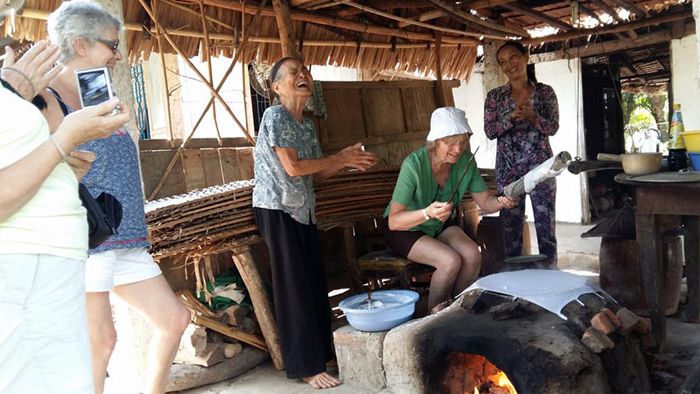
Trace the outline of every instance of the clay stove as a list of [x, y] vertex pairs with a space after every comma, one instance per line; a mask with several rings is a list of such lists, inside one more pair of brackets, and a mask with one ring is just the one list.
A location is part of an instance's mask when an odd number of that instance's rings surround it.
[[[605, 296], [585, 294], [566, 306], [562, 312], [570, 318], [565, 320], [533, 303], [481, 289], [475, 289], [465, 294], [448, 308], [437, 314], [415, 320], [386, 332], [372, 333], [359, 332], [347, 326], [335, 331], [335, 340], [341, 377], [347, 383], [378, 391], [385, 389], [395, 393], [519, 393], [597, 393], [650, 392], [647, 370], [642, 358], [639, 340], [634, 334], [620, 335], [613, 333], [607, 336], [615, 346], [596, 354], [580, 340], [590, 325], [591, 318], [604, 308], [616, 309]], [[506, 383], [492, 384], [492, 375], [504, 375], [514, 388], [510, 392]]]

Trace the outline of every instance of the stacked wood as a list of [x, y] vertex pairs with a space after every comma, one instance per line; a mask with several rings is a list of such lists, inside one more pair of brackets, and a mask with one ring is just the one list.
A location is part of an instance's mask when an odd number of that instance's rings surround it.
[[[259, 240], [252, 210], [252, 200], [253, 180], [245, 180], [194, 191], [186, 194], [149, 202], [145, 206], [151, 244], [151, 252], [156, 259], [180, 255], [203, 255], [231, 249], [235, 250]], [[323, 230], [360, 220], [381, 216], [390, 200], [399, 171], [399, 167], [383, 167], [364, 172], [347, 171], [317, 185], [316, 190], [318, 227]], [[495, 183], [492, 170], [482, 170], [482, 175], [492, 191]], [[465, 200], [471, 199], [467, 193]]]

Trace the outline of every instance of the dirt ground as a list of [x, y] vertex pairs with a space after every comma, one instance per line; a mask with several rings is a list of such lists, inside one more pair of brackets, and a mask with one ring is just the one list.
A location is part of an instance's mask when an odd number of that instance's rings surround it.
[[[654, 389], [653, 394], [678, 393], [681, 385], [695, 370], [700, 363], [700, 325], [683, 323], [683, 308], [681, 307], [678, 314], [668, 319], [668, 329], [667, 341], [661, 353], [648, 356], [651, 367], [651, 378]], [[287, 379], [282, 371], [276, 371], [269, 361], [236, 378], [223, 382], [181, 392], [188, 394], [234, 393], [238, 394], [257, 393], [315, 393], [319, 392], [301, 381]], [[598, 255], [600, 244], [600, 238], [580, 239], [580, 234], [593, 227], [580, 225], [559, 223], [556, 228], [559, 242], [559, 263], [560, 269], [586, 276], [593, 282], [598, 282]], [[371, 391], [345, 384], [336, 388], [323, 391], [330, 394], [371, 393]], [[535, 230], [531, 225], [532, 253], [537, 253]], [[700, 393], [700, 388], [689, 392]]]

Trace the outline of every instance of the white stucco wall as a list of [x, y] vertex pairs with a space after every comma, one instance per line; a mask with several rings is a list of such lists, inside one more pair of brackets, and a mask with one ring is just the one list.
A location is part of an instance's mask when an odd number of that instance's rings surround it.
[[700, 130], [700, 110], [698, 110], [698, 103], [700, 103], [700, 82], [698, 65], [700, 64], [698, 60], [698, 46], [695, 34], [679, 39], [674, 39], [671, 43], [672, 79], [673, 97], [674, 103], [681, 103], [685, 130]]
[[[550, 143], [555, 154], [561, 151], [566, 151], [575, 157], [583, 151], [583, 134], [583, 105], [581, 85], [580, 59], [571, 59], [536, 64], [536, 74], [539, 81], [553, 87], [558, 99], [560, 125], [558, 133], [550, 138]], [[575, 223], [581, 223], [583, 215], [583, 201], [581, 175], [574, 175], [565, 170], [557, 179], [557, 221]], [[533, 218], [532, 214], [528, 212], [528, 217]]]
[[453, 90], [453, 95], [455, 102], [455, 106], [465, 111], [470, 125], [474, 133], [470, 141], [472, 153], [479, 147], [476, 157], [476, 162], [480, 168], [494, 168], [495, 164], [496, 146], [496, 141], [488, 139], [484, 132], [484, 105], [485, 95], [483, 87], [483, 73], [479, 72], [474, 72], [471, 76], [469, 82], [461, 81], [461, 85]]
[[[551, 85], [557, 94], [560, 114], [560, 127], [558, 133], [549, 139], [555, 154], [564, 150], [575, 156], [586, 149], [578, 144], [583, 140], [583, 120], [580, 63], [579, 59], [541, 63], [536, 65], [536, 73], [539, 81]], [[473, 152], [477, 146], [482, 146], [477, 154], [477, 164], [483, 168], [494, 168], [496, 151], [496, 142], [486, 138], [483, 129], [483, 108], [485, 96], [483, 85], [482, 73], [476, 72], [471, 75], [469, 83], [462, 82], [461, 86], [453, 90], [455, 105], [465, 111], [474, 132], [471, 142]], [[557, 178], [557, 222], [581, 223], [584, 211], [582, 192], [584, 187], [580, 175], [572, 175], [566, 171]], [[530, 221], [534, 217], [528, 200], [527, 215]]]

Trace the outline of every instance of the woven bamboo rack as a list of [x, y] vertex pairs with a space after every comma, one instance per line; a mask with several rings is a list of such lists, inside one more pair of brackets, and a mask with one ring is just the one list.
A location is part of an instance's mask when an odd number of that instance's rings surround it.
[[[193, 191], [186, 194], [149, 202], [146, 206], [146, 215], [151, 243], [151, 252], [156, 259], [181, 255], [201, 255], [239, 248], [260, 240], [253, 216], [252, 203], [253, 180], [245, 180]], [[347, 223], [380, 216], [390, 201], [399, 167], [384, 167], [362, 172], [352, 171], [343, 173], [319, 184], [315, 187], [317, 203], [316, 213], [319, 229], [326, 230]], [[489, 170], [480, 170], [490, 189], [494, 187], [493, 172]], [[471, 198], [466, 194], [465, 199]]]

